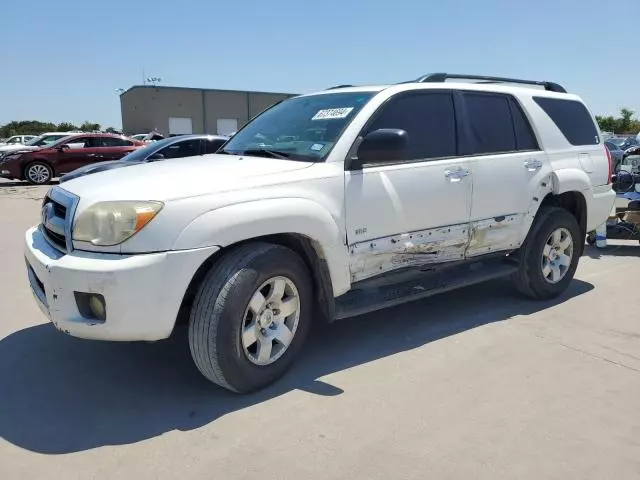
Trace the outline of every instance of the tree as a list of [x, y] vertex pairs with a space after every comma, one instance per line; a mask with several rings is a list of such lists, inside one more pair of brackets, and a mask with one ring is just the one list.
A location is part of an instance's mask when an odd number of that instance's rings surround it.
[[56, 131], [63, 132], [73, 131], [78, 130], [77, 126], [71, 123], [67, 122], [62, 122], [57, 125]]
[[87, 121], [85, 121], [80, 127], [81, 130], [85, 132], [100, 131], [101, 127], [100, 124], [96, 123], [92, 123]]
[[619, 123], [620, 129], [624, 132], [628, 132], [630, 129], [633, 122], [632, 119], [634, 113], [632, 110], [625, 108], [621, 108], [620, 111], [620, 125]]
[[602, 131], [613, 132], [619, 134], [637, 134], [640, 130], [640, 120], [634, 119], [633, 116], [635, 112], [627, 108], [620, 108], [620, 117], [606, 116], [596, 116], [596, 119]]
[[105, 132], [108, 133], [116, 134], [121, 133], [113, 127], [109, 127], [105, 129]]

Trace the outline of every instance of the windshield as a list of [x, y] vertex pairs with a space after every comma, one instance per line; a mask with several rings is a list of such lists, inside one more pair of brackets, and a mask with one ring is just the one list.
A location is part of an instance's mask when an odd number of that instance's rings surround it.
[[44, 135], [34, 138], [25, 144], [29, 146], [47, 146], [52, 144], [68, 136], [67, 134], [55, 134], [53, 135]]
[[320, 161], [325, 158], [346, 127], [360, 110], [378, 92], [350, 92], [348, 93], [334, 93], [297, 97], [286, 100], [267, 110], [255, 118], [228, 141], [221, 152], [231, 154], [245, 154], [258, 155], [265, 154], [270, 157], [310, 161]]
[[168, 138], [156, 142], [150, 143], [142, 148], [136, 150], [123, 157], [121, 160], [126, 161], [137, 162], [144, 161], [147, 157], [153, 153], [162, 149], [166, 146], [176, 142], [176, 138]]

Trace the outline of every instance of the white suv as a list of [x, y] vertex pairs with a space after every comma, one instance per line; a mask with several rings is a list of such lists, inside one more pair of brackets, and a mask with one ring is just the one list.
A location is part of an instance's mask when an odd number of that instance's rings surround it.
[[284, 100], [256, 117], [227, 142], [218, 154], [134, 166], [79, 178], [52, 188], [43, 202], [42, 223], [26, 232], [25, 247], [28, 276], [38, 304], [59, 330], [81, 338], [123, 341], [165, 339], [179, 321], [189, 322], [189, 343], [195, 364], [208, 379], [232, 391], [245, 392], [260, 388], [281, 376], [302, 348], [313, 318], [330, 322], [497, 277], [510, 275], [517, 287], [532, 298], [547, 299], [561, 294], [572, 280], [588, 232], [605, 221], [613, 205], [610, 160], [596, 124], [582, 101], [556, 84], [501, 78], [436, 74], [398, 85], [370, 87], [341, 87]]

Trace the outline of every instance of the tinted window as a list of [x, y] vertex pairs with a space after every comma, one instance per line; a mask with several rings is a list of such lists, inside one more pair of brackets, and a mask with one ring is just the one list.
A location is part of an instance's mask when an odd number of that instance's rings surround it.
[[539, 147], [530, 124], [528, 120], [525, 116], [519, 104], [512, 98], [509, 99], [516, 140], [516, 146], [517, 150], [537, 150]]
[[409, 159], [422, 159], [448, 157], [455, 156], [457, 152], [456, 145], [456, 132], [453, 102], [451, 94], [443, 92], [411, 94], [390, 101], [367, 129], [365, 134], [379, 129], [389, 128], [405, 130], [408, 134], [409, 154]]
[[534, 97], [534, 101], [545, 111], [564, 135], [568, 142], [574, 145], [595, 145], [599, 143], [599, 137], [593, 120], [590, 114], [584, 105], [579, 101], [539, 97]]
[[157, 152], [163, 155], [165, 159], [186, 157], [199, 155], [200, 151], [200, 139], [191, 139], [189, 140], [180, 141], [163, 149]]
[[213, 153], [217, 152], [220, 147], [224, 144], [226, 140], [220, 139], [207, 139], [209, 140], [205, 140], [205, 153]]
[[473, 148], [474, 153], [481, 154], [511, 152], [516, 150], [516, 139], [510, 111], [509, 98], [505, 96], [465, 93], [464, 95], [471, 132]]
[[120, 138], [114, 137], [96, 137], [96, 146], [101, 147], [114, 147], [131, 146], [132, 144], [131, 142]]
[[94, 145], [92, 145], [92, 140], [95, 140], [90, 137], [76, 137], [69, 139], [65, 142], [64, 143], [73, 147], [74, 148], [89, 148]]

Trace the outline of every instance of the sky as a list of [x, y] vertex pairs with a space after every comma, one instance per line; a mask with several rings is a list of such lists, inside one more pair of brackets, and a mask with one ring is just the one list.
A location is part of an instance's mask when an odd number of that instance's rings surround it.
[[640, 12], [639, 0], [598, 1], [588, 0], [459, 0], [455, 1], [403, 0], [329, 0], [317, 1], [289, 0], [216, 2], [209, 0], [147, 2], [115, 0], [108, 2], [65, 0], [55, 3], [31, 0], [27, 9], [22, 2], [6, 2], [0, 9], [0, 44], [4, 53], [0, 65], [0, 124], [13, 120], [66, 121], [79, 124], [86, 120], [117, 128], [121, 126], [120, 105], [115, 89], [142, 83], [143, 75], [161, 77], [163, 85], [192, 87], [305, 93], [339, 84], [384, 84], [407, 80], [431, 72], [493, 75], [555, 81], [583, 97], [594, 114], [615, 114], [622, 105], [640, 113], [640, 67], [637, 28], [624, 19]]

